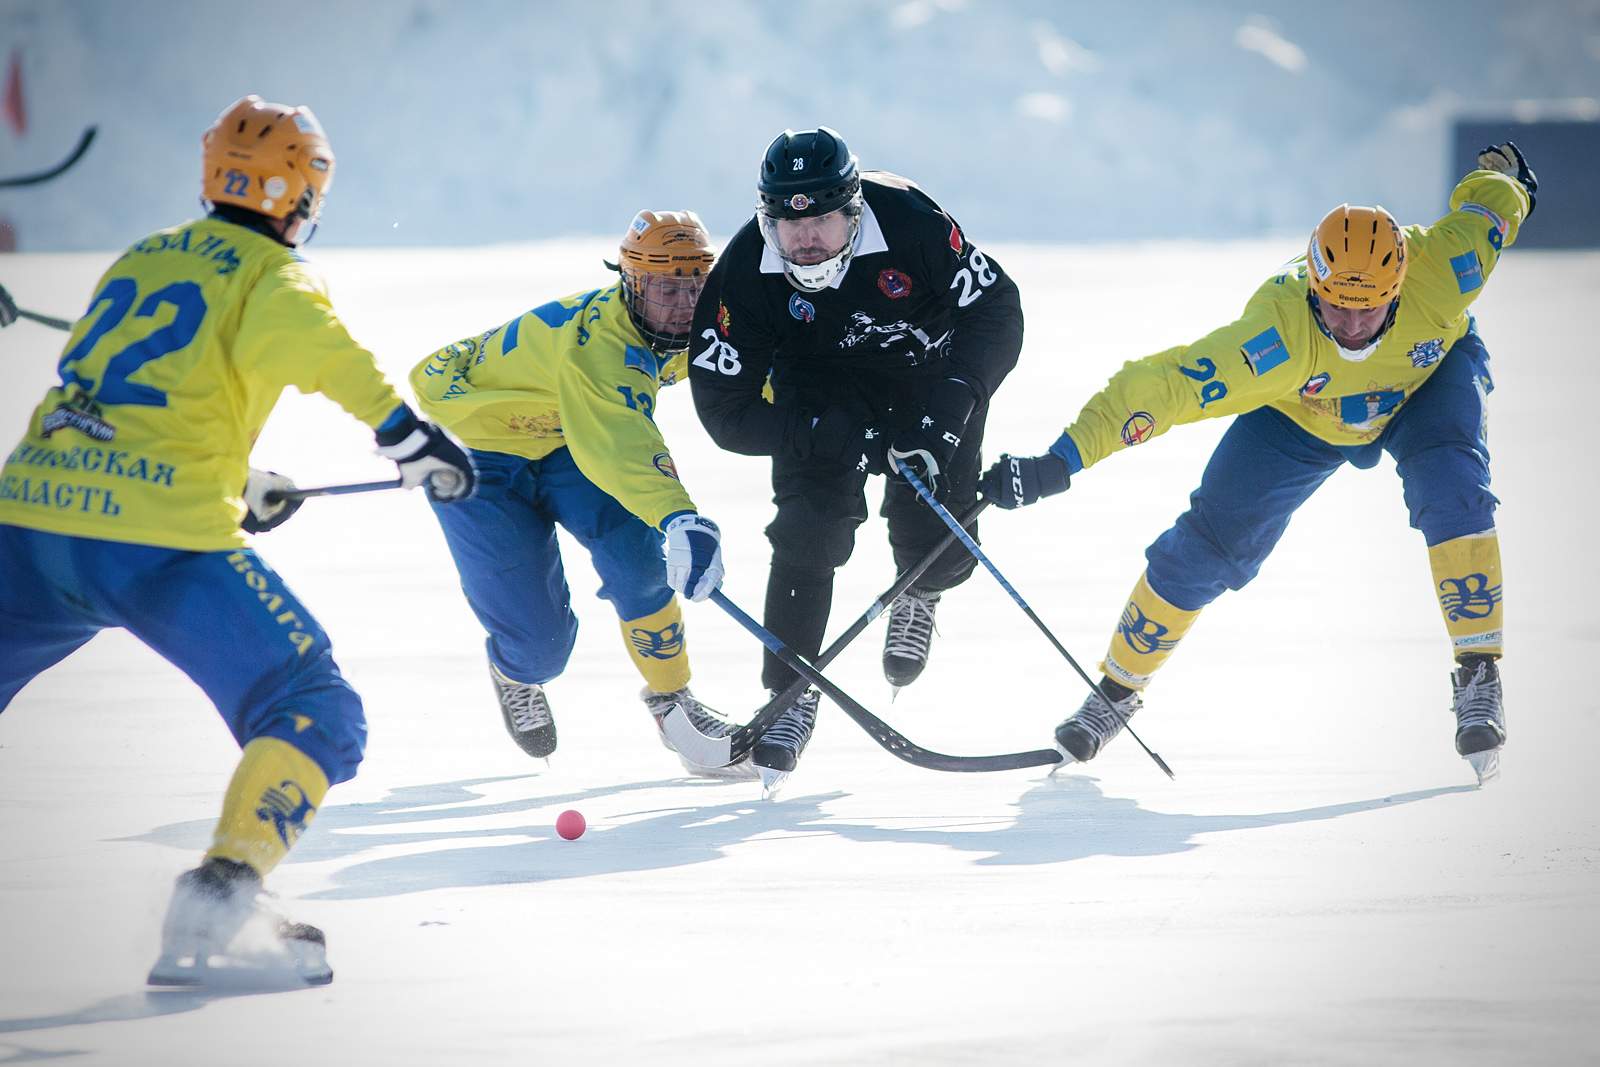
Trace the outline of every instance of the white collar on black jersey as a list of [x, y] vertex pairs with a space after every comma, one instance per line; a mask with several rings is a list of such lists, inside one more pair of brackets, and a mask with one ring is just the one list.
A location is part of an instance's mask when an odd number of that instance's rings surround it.
[[[870, 205], [863, 200], [863, 212], [851, 261], [862, 256], [889, 251], [880, 225]], [[762, 274], [784, 274], [783, 261], [763, 241], [763, 249], [759, 268]], [[835, 276], [828, 288], [838, 289], [848, 273], [847, 269]]]

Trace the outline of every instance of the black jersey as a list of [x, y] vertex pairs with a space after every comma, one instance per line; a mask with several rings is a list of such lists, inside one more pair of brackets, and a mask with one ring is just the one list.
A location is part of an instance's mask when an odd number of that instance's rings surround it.
[[[884, 171], [862, 174], [863, 211], [857, 248], [844, 275], [819, 292], [800, 291], [784, 275], [781, 260], [766, 247], [754, 218], [737, 233], [721, 255], [697, 304], [691, 335], [689, 376], [697, 412], [713, 439], [724, 449], [752, 455], [808, 455], [811, 427], [827, 408], [843, 406], [878, 421], [886, 429], [912, 418], [929, 383], [954, 376], [968, 383], [982, 406], [1018, 360], [1024, 327], [1017, 288], [996, 262], [974, 247], [954, 220], [911, 181]], [[762, 395], [770, 380], [772, 402]]]

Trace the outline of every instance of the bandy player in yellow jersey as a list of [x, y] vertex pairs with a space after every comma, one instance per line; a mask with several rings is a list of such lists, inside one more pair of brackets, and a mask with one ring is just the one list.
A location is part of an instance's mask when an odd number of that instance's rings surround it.
[[1196, 341], [1125, 365], [1043, 456], [1002, 458], [982, 480], [986, 497], [1010, 509], [1066, 489], [1078, 472], [1184, 422], [1238, 414], [1209, 462], [1189, 508], [1147, 551], [1148, 567], [1135, 586], [1104, 661], [1103, 697], [1092, 695], [1055, 733], [1067, 759], [1090, 760], [1141, 707], [1140, 694], [1208, 602], [1249, 582], [1283, 533], [1293, 512], [1343, 463], [1370, 469], [1386, 450], [1396, 461], [1411, 522], [1427, 542], [1434, 587], [1458, 665], [1451, 677], [1457, 748], [1484, 781], [1496, 775], [1505, 734], [1498, 660], [1503, 650], [1503, 591], [1485, 432], [1490, 361], [1468, 309], [1534, 207], [1537, 181], [1519, 150], [1510, 142], [1484, 149], [1450, 196], [1450, 212], [1433, 225], [1400, 227], [1383, 208], [1340, 206], [1318, 223], [1305, 256], [1263, 283], [1238, 320]]
[[[262, 881], [306, 828], [331, 785], [350, 779], [362, 758], [366, 732], [362, 704], [333, 661], [328, 635], [240, 532], [266, 530], [286, 520], [293, 506], [264, 504], [265, 492], [287, 481], [247, 469], [250, 450], [284, 387], [324, 394], [375, 430], [380, 454], [397, 462], [404, 486], [427, 484], [434, 500], [469, 497], [475, 477], [468, 457], [444, 432], [417, 419], [334, 313], [324, 285], [295, 251], [315, 226], [333, 172], [334, 156], [313, 113], [246, 97], [229, 108], [203, 136], [203, 194], [209, 216], [150, 235], [129, 248], [101, 278], [59, 361], [61, 383], [46, 394], [0, 476], [0, 710], [30, 681], [106, 628], [124, 627], [189, 676], [212, 699], [242, 749], [205, 862], [179, 877], [167, 914], [152, 984], [194, 984], [255, 967], [292, 967], [308, 984], [331, 981], [320, 930], [276, 918], [258, 903]], [[243, 941], [270, 952], [242, 954]], [[266, 938], [238, 936], [247, 924]]]
[[[437, 351], [415, 366], [410, 379], [424, 412], [466, 442], [481, 476], [475, 498], [462, 505], [435, 507], [470, 605], [486, 630], [489, 667], [509, 734], [530, 756], [547, 757], [556, 749], [557, 732], [545, 685], [564, 671], [578, 631], [554, 531], [559, 524], [585, 547], [602, 582], [599, 594], [616, 608], [626, 653], [645, 681], [642, 699], [658, 725], [675, 704], [708, 736], [724, 736], [733, 727], [701, 706], [689, 690], [690, 670], [682, 613], [673, 591], [700, 601], [722, 581], [718, 527], [698, 514], [653, 418], [658, 392], [684, 377], [692, 311], [714, 261], [709, 235], [695, 213], [646, 211], [636, 214], [619, 245], [620, 282], [543, 304], [500, 326]], [[702, 767], [683, 757], [686, 770], [710, 777], [755, 777], [748, 759], [730, 767]]]

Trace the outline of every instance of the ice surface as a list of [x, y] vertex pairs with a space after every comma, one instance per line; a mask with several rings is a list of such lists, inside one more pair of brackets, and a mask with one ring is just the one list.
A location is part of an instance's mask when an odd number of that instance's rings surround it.
[[[289, 914], [325, 928], [337, 980], [324, 990], [249, 996], [144, 990], [171, 879], [201, 854], [235, 757], [232, 741], [198, 689], [125, 633], [108, 633], [25, 689], [0, 722], [0, 1064], [54, 1060], [85, 1064], [1056, 1063], [1138, 1064], [1590, 1062], [1600, 1044], [1600, 835], [1591, 783], [1597, 733], [1592, 411], [1597, 355], [1580, 318], [1600, 287], [1600, 256], [1510, 252], [1476, 308], [1496, 377], [1491, 436], [1508, 591], [1511, 653], [1504, 666], [1510, 737], [1501, 780], [1482, 790], [1452, 745], [1448, 653], [1420, 536], [1408, 528], [1393, 466], [1338, 473], [1302, 511], [1255, 584], [1214, 604], [1151, 690], [1137, 728], [1179, 774], [1171, 783], [1124, 737], [1091, 764], [1058, 774], [942, 775], [901, 765], [826, 702], [816, 738], [777, 803], [760, 802], [757, 783], [694, 783], [660, 745], [583, 554], [563, 545], [583, 630], [569, 671], [550, 687], [562, 744], [547, 770], [505, 737], [472, 619], [424, 501], [398, 492], [315, 501], [256, 545], [318, 615], [368, 709], [372, 741], [359, 778], [337, 789], [296, 852], [269, 880]], [[1170, 269], [1199, 248], [995, 247], [1024, 292], [1028, 345], [989, 422], [989, 451], [1039, 451], [1120, 362], [1195, 337], [1233, 316], [1259, 279], [1296, 249], [1251, 243], [1205, 253], [1205, 271]], [[1222, 425], [1188, 426], [1080, 476], [1068, 494], [1024, 513], [985, 515], [984, 543], [1001, 569], [1086, 666], [1097, 661], [1150, 542], [1180, 510]], [[931, 667], [891, 707], [878, 663], [881, 622], [828, 672], [918, 743], [961, 754], [1039, 747], [1082, 697], [1073, 675], [983, 572], [944, 600]], [[435, 346], [486, 328], [552, 296], [602, 283], [606, 240], [471, 250], [319, 254], [342, 312], [396, 379]], [[686, 485], [725, 532], [730, 597], [760, 610], [770, 492], [763, 461], [718, 453], [699, 429], [685, 388], [658, 409]], [[307, 484], [388, 477], [364, 430], [324, 400], [287, 395], [254, 458]], [[687, 607], [697, 693], [739, 716], [759, 705], [758, 645], [711, 606]], [[0, 334], [0, 436], [11, 442], [54, 372], [62, 336], [22, 322]], [[0, 257], [0, 276], [25, 308], [76, 314], [109, 255]], [[848, 623], [892, 578], [881, 520], [871, 519], [838, 583], [836, 625]], [[562, 809], [582, 810], [590, 831], [567, 843], [552, 828]]]

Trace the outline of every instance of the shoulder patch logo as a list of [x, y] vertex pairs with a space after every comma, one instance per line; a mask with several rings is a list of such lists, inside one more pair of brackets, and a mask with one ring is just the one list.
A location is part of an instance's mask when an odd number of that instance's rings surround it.
[[1324, 372], [1313, 376], [1298, 390], [1301, 396], [1310, 397], [1318, 395], [1328, 384], [1331, 380], [1331, 374]]
[[953, 252], [959, 255], [962, 250], [964, 242], [961, 232], [956, 224], [952, 221], [949, 237], [949, 244]]
[[1253, 374], [1258, 377], [1287, 362], [1289, 358], [1289, 353], [1276, 327], [1269, 327], [1267, 330], [1245, 341], [1240, 349]]
[[878, 275], [877, 284], [880, 290], [890, 299], [901, 299], [909, 295], [912, 289], [912, 282], [909, 276], [897, 269], [889, 268], [881, 271]]
[[1131, 447], [1146, 441], [1153, 435], [1156, 425], [1155, 418], [1147, 411], [1138, 411], [1131, 414], [1121, 428], [1121, 440], [1125, 446]]
[[1455, 275], [1460, 293], [1465, 294], [1481, 288], [1483, 281], [1481, 265], [1475, 249], [1451, 258], [1450, 263]]
[[724, 338], [729, 336], [731, 328], [731, 318], [727, 309], [725, 303], [719, 302], [717, 314], [716, 318], [718, 330]]
[[1414, 368], [1427, 368], [1442, 359], [1445, 354], [1442, 337], [1421, 341], [1413, 346], [1408, 355]]
[[805, 323], [813, 322], [816, 314], [815, 306], [803, 298], [797, 291], [791, 295], [788, 305], [789, 312], [795, 319]]
[[654, 455], [652, 461], [654, 467], [663, 475], [676, 481], [680, 480], [675, 463], [668, 452], [659, 452]]

